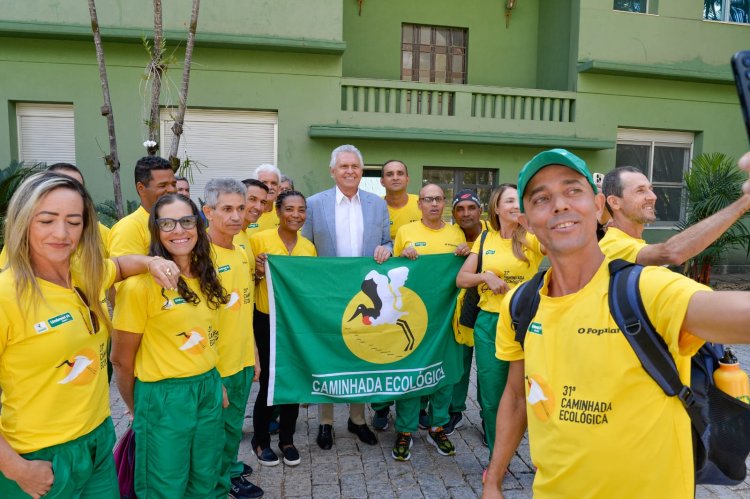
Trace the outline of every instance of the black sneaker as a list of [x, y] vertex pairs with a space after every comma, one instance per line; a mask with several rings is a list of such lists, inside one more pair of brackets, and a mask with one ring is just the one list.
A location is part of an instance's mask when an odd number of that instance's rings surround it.
[[279, 443], [279, 448], [282, 453], [284, 463], [289, 466], [296, 466], [300, 464], [301, 460], [299, 453], [294, 444], [283, 447]]
[[375, 430], [382, 431], [387, 430], [389, 424], [388, 420], [390, 412], [390, 410], [387, 406], [386, 408], [380, 409], [375, 412], [372, 418], [372, 426]]
[[463, 426], [464, 424], [463, 417], [461, 411], [456, 413], [451, 413], [449, 421], [444, 427], [445, 434], [449, 436], [453, 434], [455, 430]]
[[264, 491], [259, 487], [248, 480], [243, 476], [242, 476], [231, 479], [230, 497], [234, 499], [259, 498], [264, 495]]
[[410, 458], [410, 450], [413, 444], [413, 441], [410, 433], [406, 432], [399, 432], [397, 435], [392, 451], [392, 458], [398, 461], [408, 461]]
[[443, 427], [437, 427], [428, 431], [427, 441], [436, 447], [438, 453], [444, 456], [451, 456], [455, 455], [455, 449], [445, 433]]
[[243, 469], [240, 475], [242, 477], [248, 478], [253, 472], [253, 470], [251, 466], [243, 462], [242, 463]]
[[425, 409], [421, 409], [419, 413], [419, 421], [418, 425], [420, 429], [424, 430], [430, 428], [430, 418], [426, 410]]
[[278, 465], [280, 461], [277, 455], [269, 448], [266, 448], [259, 451], [256, 448], [256, 455], [258, 460], [261, 465], [270, 467]]

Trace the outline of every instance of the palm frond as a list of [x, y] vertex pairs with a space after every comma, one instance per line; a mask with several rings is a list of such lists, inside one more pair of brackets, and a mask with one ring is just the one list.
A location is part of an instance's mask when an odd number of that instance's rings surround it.
[[[681, 231], [722, 210], [738, 199], [742, 194], [741, 186], [747, 176], [737, 168], [734, 159], [722, 153], [705, 153], [693, 159], [691, 169], [685, 176], [686, 219], [677, 224], [677, 230]], [[750, 229], [746, 223], [749, 214], [745, 214], [707, 248], [688, 262], [688, 268], [697, 275], [707, 275], [703, 267], [715, 265], [731, 248], [743, 248], [750, 256]]]

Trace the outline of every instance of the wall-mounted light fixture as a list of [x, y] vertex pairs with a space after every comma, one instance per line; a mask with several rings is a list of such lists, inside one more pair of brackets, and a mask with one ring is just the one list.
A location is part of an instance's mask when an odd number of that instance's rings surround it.
[[513, 9], [517, 6], [517, 0], [506, 0], [505, 10], [506, 28], [508, 28]]

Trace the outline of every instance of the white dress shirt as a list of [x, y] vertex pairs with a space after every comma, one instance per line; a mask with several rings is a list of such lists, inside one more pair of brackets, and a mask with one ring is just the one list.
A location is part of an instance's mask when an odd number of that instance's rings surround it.
[[341, 192], [337, 185], [335, 191], [336, 195], [335, 212], [335, 223], [337, 256], [354, 257], [362, 256], [363, 240], [363, 219], [362, 208], [360, 200], [359, 191], [350, 199]]

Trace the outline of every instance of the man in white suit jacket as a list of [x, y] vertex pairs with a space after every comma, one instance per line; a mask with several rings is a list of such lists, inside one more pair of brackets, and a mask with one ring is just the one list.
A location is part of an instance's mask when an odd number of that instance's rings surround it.
[[[385, 201], [377, 196], [359, 189], [364, 164], [360, 151], [352, 145], [341, 145], [332, 152], [330, 166], [331, 175], [336, 185], [332, 188], [314, 195], [307, 199], [307, 218], [301, 234], [314, 243], [318, 256], [339, 256], [344, 257], [373, 256], [378, 263], [386, 261], [392, 254], [389, 215]], [[364, 404], [350, 404], [348, 430], [358, 436], [361, 441], [373, 445], [377, 443], [376, 437], [366, 425]], [[331, 449], [333, 442], [333, 404], [320, 404], [318, 408], [319, 414], [319, 427], [317, 442], [322, 449]]]

